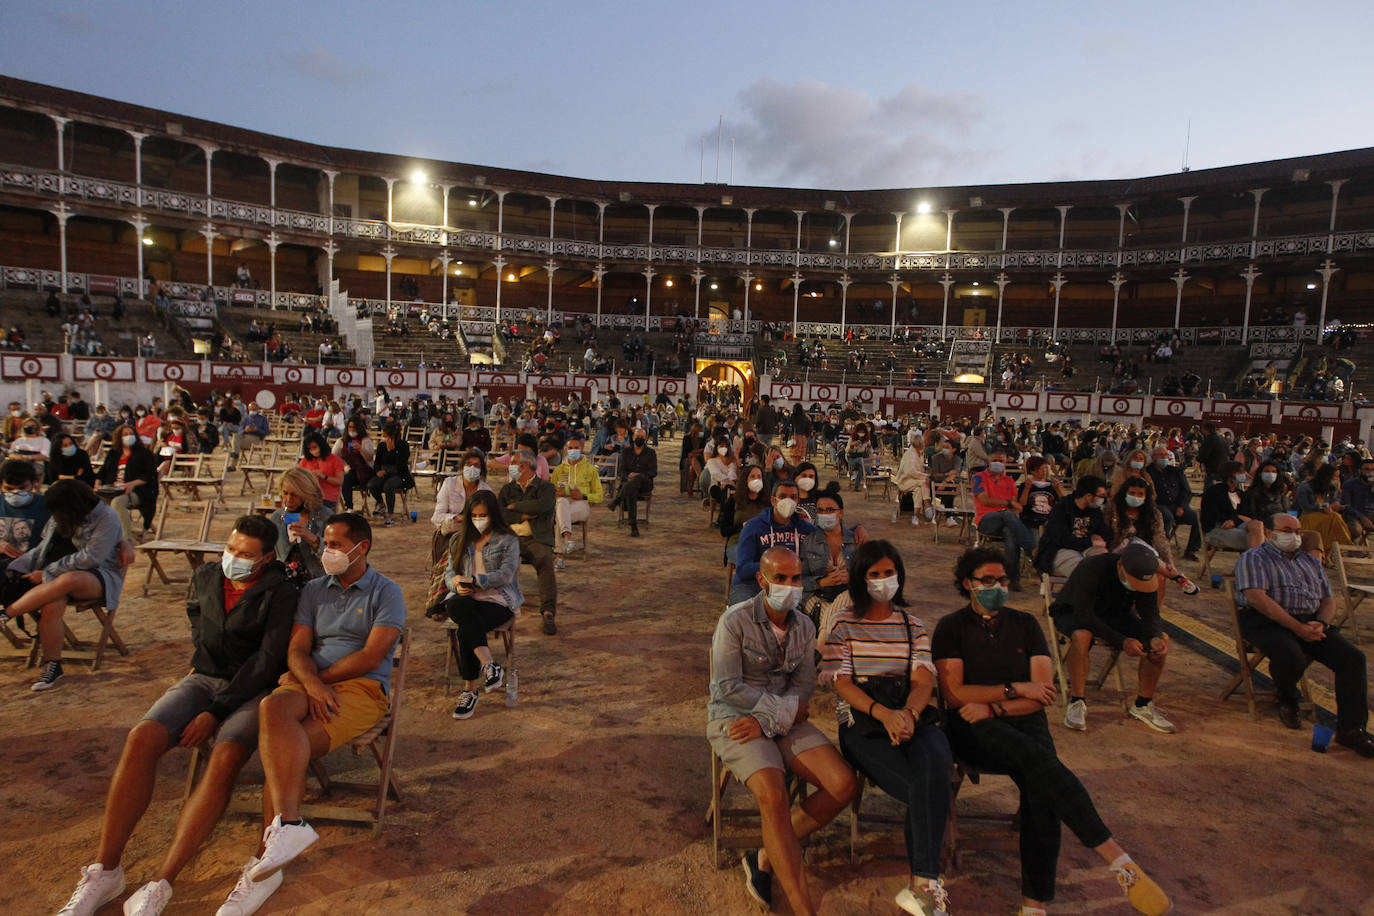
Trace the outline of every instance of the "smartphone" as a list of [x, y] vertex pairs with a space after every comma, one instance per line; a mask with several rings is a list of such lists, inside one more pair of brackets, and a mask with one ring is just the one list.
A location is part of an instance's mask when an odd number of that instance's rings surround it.
[[283, 515], [283, 523], [288, 526], [300, 522], [301, 518], [301, 514], [298, 512], [285, 512]]

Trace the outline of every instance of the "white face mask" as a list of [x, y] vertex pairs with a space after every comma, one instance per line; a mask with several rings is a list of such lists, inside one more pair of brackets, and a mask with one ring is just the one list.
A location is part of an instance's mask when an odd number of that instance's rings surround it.
[[325, 548], [321, 555], [321, 562], [324, 572], [329, 575], [339, 575], [345, 572], [351, 564], [351, 557], [352, 549], [344, 551], [333, 548]]
[[721, 457], [725, 457], [728, 453], [728, 447], [724, 446], [717, 447], [717, 454]]
[[481, 473], [481, 468], [477, 466], [470, 466], [463, 466], [462, 473], [464, 479], [470, 482], [475, 482], [480, 479]]
[[122, 444], [126, 447], [133, 447], [137, 441], [138, 437], [131, 435], [126, 435], [122, 437]]
[[803, 589], [800, 585], [794, 586], [772, 583], [767, 585], [766, 603], [776, 611], [789, 611], [796, 607], [802, 596]]
[[474, 527], [479, 533], [484, 533], [489, 529], [491, 521], [490, 517], [486, 516], [480, 517], [472, 517], [471, 520]]
[[1137, 508], [1143, 506], [1146, 498], [1138, 496], [1128, 495], [1124, 499], [1128, 507]]
[[839, 522], [838, 515], [834, 512], [827, 512], [823, 513], [818, 513], [816, 517], [816, 525], [823, 530], [830, 530], [835, 528]]
[[1271, 538], [1271, 542], [1279, 549], [1285, 552], [1292, 552], [1298, 549], [1301, 545], [1301, 537], [1298, 533], [1287, 531], [1280, 531], [1274, 533]]
[[242, 558], [235, 556], [226, 549], [222, 555], [222, 569], [226, 577], [235, 581], [243, 581], [249, 579], [253, 574], [256, 561]]
[[763, 480], [760, 478], [751, 478], [746, 485], [750, 492], [757, 494], [763, 489]]
[[814, 487], [816, 482], [813, 477], [802, 477], [797, 481], [799, 490], [805, 493], [810, 492]]
[[784, 518], [790, 518], [796, 509], [797, 501], [790, 498], [780, 498], [777, 502], [775, 507], [778, 515]]
[[868, 579], [866, 585], [869, 596], [875, 601], [884, 602], [890, 601], [897, 593], [899, 585], [898, 578], [895, 574], [881, 579]]

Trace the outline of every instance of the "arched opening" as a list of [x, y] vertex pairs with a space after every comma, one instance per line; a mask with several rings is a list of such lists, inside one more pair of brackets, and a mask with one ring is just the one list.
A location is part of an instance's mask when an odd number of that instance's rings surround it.
[[755, 379], [753, 365], [747, 361], [707, 360], [697, 359], [695, 369], [698, 380], [698, 400], [713, 396], [716, 403], [748, 404], [753, 396]]

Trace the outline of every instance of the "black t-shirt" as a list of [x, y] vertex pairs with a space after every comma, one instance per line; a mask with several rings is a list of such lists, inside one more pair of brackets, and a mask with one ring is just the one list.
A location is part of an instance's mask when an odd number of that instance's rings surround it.
[[988, 623], [968, 605], [960, 610], [941, 619], [935, 629], [932, 639], [932, 653], [934, 660], [957, 658], [962, 660], [964, 669], [963, 683], [973, 685], [987, 685], [1030, 681], [1030, 657], [1037, 655], [1049, 656], [1049, 650], [1039, 623], [1034, 616], [1011, 608], [1004, 608]]

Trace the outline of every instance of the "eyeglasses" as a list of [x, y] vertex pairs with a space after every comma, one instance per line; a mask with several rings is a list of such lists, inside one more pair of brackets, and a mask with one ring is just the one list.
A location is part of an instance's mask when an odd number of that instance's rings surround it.
[[999, 585], [1005, 588], [1009, 586], [1011, 581], [1009, 576], [1004, 576], [998, 577], [989, 575], [981, 577], [973, 577], [973, 581], [980, 583], [985, 587], [991, 587], [995, 585]]

